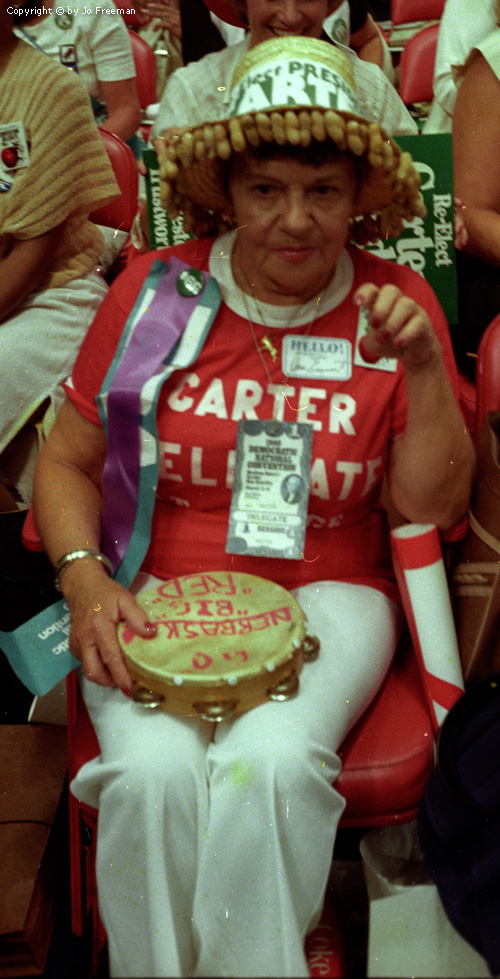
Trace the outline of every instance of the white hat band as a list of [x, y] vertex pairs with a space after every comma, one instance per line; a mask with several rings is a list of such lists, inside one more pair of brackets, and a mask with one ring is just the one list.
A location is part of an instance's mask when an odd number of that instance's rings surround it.
[[282, 59], [268, 62], [257, 70], [247, 72], [232, 90], [229, 109], [229, 116], [266, 111], [281, 107], [296, 107], [312, 106], [359, 114], [360, 108], [354, 91], [341, 75], [318, 62], [295, 59], [287, 61]]

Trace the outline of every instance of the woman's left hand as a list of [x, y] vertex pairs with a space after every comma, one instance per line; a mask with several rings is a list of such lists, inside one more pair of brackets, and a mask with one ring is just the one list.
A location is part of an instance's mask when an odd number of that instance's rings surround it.
[[150, 0], [150, 2], [145, 3], [142, 8], [144, 12], [154, 18], [158, 18], [158, 23], [154, 24], [154, 29], [158, 31], [162, 29], [169, 31], [174, 36], [180, 40], [182, 37], [182, 28], [180, 10], [175, 6], [171, 4], [170, 0]]
[[441, 348], [427, 313], [413, 298], [404, 295], [396, 286], [389, 284], [379, 287], [371, 283], [364, 283], [356, 292], [353, 299], [356, 306], [368, 308], [372, 325], [359, 344], [361, 356], [369, 362], [374, 362], [383, 357], [396, 358], [400, 359], [406, 371], [418, 370], [435, 359], [440, 353]]

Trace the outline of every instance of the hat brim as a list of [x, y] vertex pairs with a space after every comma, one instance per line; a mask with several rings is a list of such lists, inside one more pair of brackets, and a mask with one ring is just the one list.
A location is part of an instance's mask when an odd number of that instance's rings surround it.
[[[180, 161], [179, 173], [175, 181], [170, 181], [176, 197], [187, 200], [203, 210], [222, 214], [231, 212], [231, 204], [226, 191], [227, 181], [225, 177], [228, 161], [238, 151], [232, 145], [226, 159], [222, 159], [213, 152], [199, 159], [194, 151], [190, 161]], [[388, 170], [381, 166], [374, 166], [369, 163], [365, 153], [355, 154], [347, 147], [337, 146], [339, 150], [344, 150], [364, 162], [363, 181], [357, 192], [354, 204], [353, 217], [379, 212], [393, 202], [395, 165]], [[203, 136], [207, 137], [207, 130], [213, 133], [216, 126], [220, 139], [223, 131], [230, 144], [229, 119], [204, 125]], [[381, 128], [377, 126], [382, 142], [391, 147], [393, 155], [397, 161], [401, 154], [399, 147]], [[352, 121], [366, 125], [366, 120], [352, 113], [339, 113], [346, 122]], [[296, 106], [295, 111], [310, 110], [310, 106]], [[193, 133], [193, 142], [196, 143], [197, 129]], [[329, 140], [333, 145], [337, 145], [334, 140]], [[287, 111], [287, 107], [283, 107], [282, 112]], [[273, 108], [273, 113], [281, 110]]]

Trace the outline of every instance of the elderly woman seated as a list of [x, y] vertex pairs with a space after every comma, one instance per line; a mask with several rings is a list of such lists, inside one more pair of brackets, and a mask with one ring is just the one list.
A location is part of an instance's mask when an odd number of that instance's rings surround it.
[[[457, 407], [457, 377], [446, 322], [429, 285], [411, 270], [373, 257], [349, 242], [401, 229], [403, 219], [422, 213], [416, 171], [392, 140], [360, 115], [349, 62], [332, 46], [313, 38], [270, 39], [248, 52], [232, 80], [231, 115], [225, 123], [208, 121], [169, 147], [161, 162], [164, 202], [173, 214], [181, 210], [189, 228], [208, 235], [137, 259], [113, 285], [86, 339], [67, 389], [67, 398], [41, 457], [36, 479], [36, 520], [71, 611], [70, 648], [82, 663], [81, 689], [95, 726], [102, 754], [83, 768], [71, 786], [76, 796], [99, 807], [97, 867], [99, 903], [109, 942], [111, 976], [308, 976], [303, 939], [319, 920], [343, 801], [335, 788], [341, 762], [337, 750], [350, 728], [368, 706], [390, 668], [402, 618], [389, 555], [388, 522], [379, 501], [385, 474], [397, 508], [409, 519], [451, 526], [467, 509], [473, 468], [473, 448]], [[304, 665], [298, 695], [281, 703], [267, 699], [214, 725], [203, 709], [191, 717], [173, 710], [147, 711], [131, 697], [137, 673], [122, 649], [160, 658], [167, 633], [202, 635], [189, 622], [201, 614], [203, 638], [194, 638], [184, 668], [174, 667], [172, 698], [225, 649], [220, 636], [236, 635], [238, 664], [246, 659], [255, 625], [263, 648], [273, 632], [268, 609], [276, 585], [292, 593], [275, 621], [295, 601], [321, 646], [318, 658]], [[248, 574], [262, 581], [261, 616], [248, 586], [237, 594], [236, 582]], [[240, 672], [230, 673], [226, 687], [239, 699]], [[269, 677], [286, 642], [270, 647]], [[281, 493], [285, 478], [295, 471], [295, 493]]]

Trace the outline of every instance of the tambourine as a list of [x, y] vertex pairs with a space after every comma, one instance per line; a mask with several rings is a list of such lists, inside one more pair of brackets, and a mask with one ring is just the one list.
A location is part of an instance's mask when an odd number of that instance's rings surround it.
[[118, 628], [118, 637], [133, 681], [132, 698], [145, 706], [216, 722], [246, 711], [268, 700], [277, 701], [289, 699], [298, 692], [300, 672], [305, 661], [315, 659], [319, 651], [318, 639], [306, 635], [306, 620], [300, 605], [286, 589], [263, 578], [238, 572], [208, 572], [169, 580], [137, 595], [137, 601], [157, 627], [156, 637], [146, 639], [138, 636], [122, 623]]

